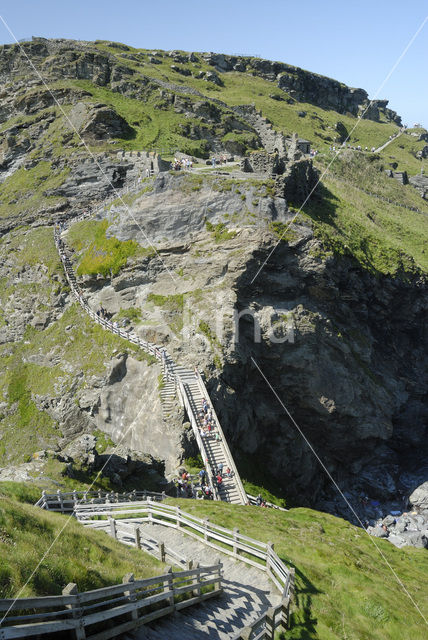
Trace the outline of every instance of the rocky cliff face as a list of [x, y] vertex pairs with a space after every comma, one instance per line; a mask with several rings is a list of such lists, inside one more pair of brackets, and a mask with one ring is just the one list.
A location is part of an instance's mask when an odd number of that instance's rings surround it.
[[[202, 369], [236, 458], [267, 469], [272, 480], [294, 500], [336, 509], [321, 469], [257, 370], [257, 363], [341, 486], [379, 498], [395, 494], [408, 459], [424, 449], [426, 440], [427, 348], [427, 284], [422, 272], [401, 273], [395, 277], [370, 273], [350, 258], [327, 251], [308, 219], [300, 217], [286, 230], [296, 214], [289, 209], [288, 188], [301, 203], [316, 179], [310, 162], [299, 164], [278, 181], [251, 176], [160, 175], [142, 182], [140, 190], [126, 197], [129, 207], [105, 201], [116, 190], [135, 183], [148, 159], [95, 146], [91, 158], [73, 130], [69, 130], [56, 104], [37, 78], [28, 82], [26, 61], [16, 46], [0, 48], [2, 139], [0, 153], [0, 181], [5, 187], [0, 205], [1, 252], [0, 358], [5, 375], [0, 387], [0, 452], [5, 466], [46, 447], [61, 450], [71, 440], [97, 427], [131, 448], [163, 459], [169, 471], [190, 448], [180, 409], [165, 424], [159, 400], [157, 365], [145, 361], [128, 345], [94, 327], [72, 303], [53, 244], [51, 225], [63, 217], [79, 215], [85, 208], [101, 204], [97, 221], [108, 221], [107, 238], [138, 242], [139, 249], [118, 272], [82, 275], [81, 286], [94, 309], [104, 306], [110, 314], [140, 310], [143, 318], [134, 328], [143, 338], [166, 345], [180, 363]], [[83, 80], [142, 101], [157, 92], [156, 109], [173, 112], [188, 139], [204, 137], [213, 149], [227, 130], [251, 136], [253, 145], [273, 151], [286, 142], [253, 108], [235, 109], [162, 79], [150, 79], [119, 64], [116, 57], [85, 44], [60, 41], [35, 41], [24, 48], [53, 84], [53, 93], [84, 140], [94, 146], [134, 136], [133, 124], [81, 87], [56, 86], [62, 78]], [[356, 113], [367, 97], [366, 93], [281, 64], [208, 54], [204, 61], [218, 69], [208, 83], [230, 71], [257, 73], [306, 100], [319, 100], [334, 109]], [[77, 267], [86, 250], [84, 226], [71, 255]], [[170, 62], [180, 65], [195, 59], [172, 51]], [[284, 231], [284, 238], [253, 283], [253, 279]], [[156, 255], [146, 238], [156, 245]]]
[[[231, 191], [213, 194], [206, 186], [186, 197], [186, 179], [162, 178], [153, 191], [134, 201], [131, 218], [116, 208], [111, 233], [123, 240], [155, 233], [155, 219], [164, 234], [160, 252], [164, 267], [156, 257], [140, 271], [137, 264], [94, 293], [96, 302], [114, 311], [126, 305], [142, 307], [146, 325], [138, 329], [143, 337], [164, 342], [179, 361], [204, 369], [223, 427], [237, 456], [269, 470], [272, 479], [296, 502], [321, 505], [344, 512], [331, 503], [330, 484], [318, 463], [259, 372], [259, 366], [341, 487], [357, 496], [361, 491], [380, 501], [396, 496], [410, 455], [426, 453], [427, 342], [426, 325], [428, 294], [426, 279], [421, 275], [408, 279], [371, 275], [349, 258], [325, 258], [321, 245], [306, 224], [293, 225], [286, 243], [282, 241], [256, 280], [251, 281], [277, 241], [269, 230], [273, 219], [282, 222], [292, 219], [283, 201], [266, 196], [254, 219], [238, 203], [246, 186], [234, 185]], [[236, 207], [236, 216], [229, 226], [237, 235], [217, 242], [212, 231], [207, 233], [205, 215], [211, 229], [225, 220], [225, 212]], [[238, 311], [242, 316], [237, 326], [233, 320]], [[254, 199], [254, 192], [247, 192], [247, 202]]]
[[396, 112], [387, 108], [388, 100], [374, 100], [371, 104], [366, 91], [360, 88], [352, 88], [336, 80], [281, 62], [274, 62], [269, 60], [210, 53], [203, 55], [204, 59], [220, 72], [228, 72], [232, 71], [252, 73], [272, 82], [292, 98], [302, 102], [313, 104], [342, 113], [350, 113], [356, 116], [364, 112], [364, 118], [379, 121], [381, 113], [392, 122], [401, 125], [401, 119]]

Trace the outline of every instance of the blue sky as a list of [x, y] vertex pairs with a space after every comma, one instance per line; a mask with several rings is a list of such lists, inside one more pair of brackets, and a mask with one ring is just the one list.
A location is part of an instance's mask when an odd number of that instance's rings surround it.
[[[428, 2], [424, 0], [357, 1], [320, 0], [267, 0], [263, 1], [249, 0], [130, 0], [76, 0], [66, 3], [59, 0], [2, 0], [0, 13], [18, 39], [35, 35], [89, 40], [104, 39], [120, 41], [137, 47], [249, 54], [286, 62], [335, 78], [351, 86], [365, 88], [372, 98], [390, 70], [428, 13]], [[428, 21], [378, 96], [390, 100], [389, 106], [397, 111], [409, 127], [417, 121], [428, 127]], [[0, 22], [0, 42], [11, 42], [12, 38]]]

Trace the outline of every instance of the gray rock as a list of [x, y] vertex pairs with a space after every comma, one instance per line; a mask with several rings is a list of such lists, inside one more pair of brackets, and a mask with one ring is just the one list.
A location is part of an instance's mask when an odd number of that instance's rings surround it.
[[368, 527], [367, 530], [372, 536], [382, 538], [387, 538], [388, 536], [388, 532], [384, 530], [381, 526], [377, 526], [373, 527]]
[[427, 548], [428, 544], [428, 540], [426, 534], [419, 531], [410, 531], [408, 530], [401, 533], [399, 537], [403, 539], [405, 545], [409, 545], [418, 548]]
[[428, 480], [415, 489], [409, 498], [409, 503], [415, 508], [421, 510], [428, 509]]
[[209, 82], [211, 82], [219, 86], [223, 86], [223, 82], [220, 78], [216, 72], [210, 71], [211, 72], [206, 72], [205, 76], [205, 80]]

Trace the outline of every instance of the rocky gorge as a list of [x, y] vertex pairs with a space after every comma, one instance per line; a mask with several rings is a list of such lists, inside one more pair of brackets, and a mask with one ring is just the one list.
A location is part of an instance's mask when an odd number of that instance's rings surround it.
[[[406, 510], [405, 501], [423, 481], [427, 450], [427, 278], [418, 253], [414, 259], [400, 249], [398, 268], [391, 270], [373, 259], [385, 233], [396, 221], [385, 223], [371, 201], [361, 204], [372, 235], [358, 243], [373, 262], [364, 264], [348, 237], [339, 245], [320, 232], [321, 221], [338, 228], [339, 195], [327, 181], [314, 194], [315, 209], [297, 210], [315, 185], [319, 175], [310, 157], [300, 158], [289, 183], [280, 175], [241, 172], [239, 163], [212, 171], [202, 165], [189, 174], [171, 172], [155, 150], [148, 152], [139, 141], [139, 129], [154, 126], [154, 113], [173, 115], [176, 134], [201, 145], [212, 154], [237, 154], [255, 162], [254, 149], [268, 158], [266, 166], [278, 166], [278, 149], [286, 157], [290, 139], [276, 133], [252, 105], [238, 108], [168, 78], [143, 76], [132, 64], [171, 67], [173, 74], [220, 87], [229, 72], [277, 83], [286, 98], [319, 104], [340, 114], [357, 115], [367, 103], [367, 93], [280, 63], [207, 54], [152, 52], [153, 62], [121, 45], [122, 62], [110, 51], [95, 51], [93, 45], [37, 39], [25, 48], [53, 86], [52, 92], [22, 78], [24, 59], [15, 46], [1, 48], [1, 197], [0, 325], [2, 370], [6, 373], [0, 390], [2, 479], [41, 477], [51, 461], [62, 463], [64, 472], [78, 477], [79, 465], [100, 469], [102, 456], [120, 441], [123, 448], [108, 475], [117, 486], [132, 475], [172, 475], [183, 458], [197, 452], [180, 406], [165, 417], [160, 398], [159, 367], [123, 341], [91, 325], [72, 301], [53, 242], [52, 225], [92, 209], [95, 217], [72, 225], [65, 239], [85, 296], [94, 310], [103, 307], [112, 319], [134, 329], [142, 338], [165, 345], [179, 363], [201, 370], [242, 475], [285, 496], [291, 505], [309, 505], [355, 521], [259, 371], [263, 373], [364, 522], [375, 523], [389, 512]], [[92, 94], [87, 85], [55, 86], [65, 79], [82, 81], [143, 104], [155, 100], [152, 114], [122, 111]], [[409, 500], [420, 513], [395, 522], [393, 537], [417, 527], [421, 534], [403, 536], [417, 546], [426, 546], [426, 500]], [[386, 104], [373, 105], [373, 123], [378, 119]], [[100, 453], [101, 434], [106, 434], [112, 442]], [[411, 187], [394, 185], [405, 200]], [[201, 63], [211, 70], [194, 66], [189, 77], [182, 69]], [[386, 111], [390, 124], [399, 122], [395, 113]], [[421, 213], [417, 219], [418, 234], [426, 222]], [[126, 149], [127, 141], [141, 148]]]

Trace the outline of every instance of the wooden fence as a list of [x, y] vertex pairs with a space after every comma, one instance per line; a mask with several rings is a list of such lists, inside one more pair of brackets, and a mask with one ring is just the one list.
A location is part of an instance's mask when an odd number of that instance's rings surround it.
[[42, 496], [34, 505], [43, 509], [63, 513], [74, 513], [75, 508], [78, 503], [103, 504], [126, 502], [132, 502], [149, 499], [153, 501], [162, 501], [167, 497], [165, 492], [135, 491], [121, 493], [115, 492], [91, 491], [83, 491], [61, 492], [59, 489], [56, 493], [50, 494], [45, 491], [42, 492]]
[[[294, 571], [286, 567], [275, 551], [272, 543], [265, 543], [241, 534], [238, 529], [231, 530], [182, 511], [180, 508], [160, 503], [153, 503], [149, 501], [143, 502], [96, 505], [90, 504], [77, 504], [75, 511], [76, 517], [83, 525], [95, 528], [107, 528], [106, 518], [116, 522], [116, 526], [126, 525], [134, 527], [133, 531], [138, 530], [138, 523], [144, 523], [157, 524], [174, 528], [221, 552], [238, 559], [267, 573], [284, 598], [290, 596], [293, 582]], [[137, 534], [129, 530], [133, 546], [138, 546]]]
[[269, 608], [249, 626], [245, 627], [240, 633], [234, 636], [230, 640], [274, 640], [276, 631], [279, 630], [285, 631], [290, 628], [290, 596], [282, 598], [281, 602], [278, 606]]
[[212, 566], [192, 568], [184, 571], [174, 572], [169, 567], [163, 575], [143, 580], [135, 580], [132, 574], [125, 575], [122, 584], [79, 593], [76, 584], [68, 584], [61, 596], [55, 596], [0, 600], [0, 617], [6, 616], [0, 626], [0, 639], [25, 638], [53, 634], [57, 637], [79, 640], [105, 640], [133, 630], [166, 615], [216, 596], [222, 592], [222, 566], [220, 561]]

